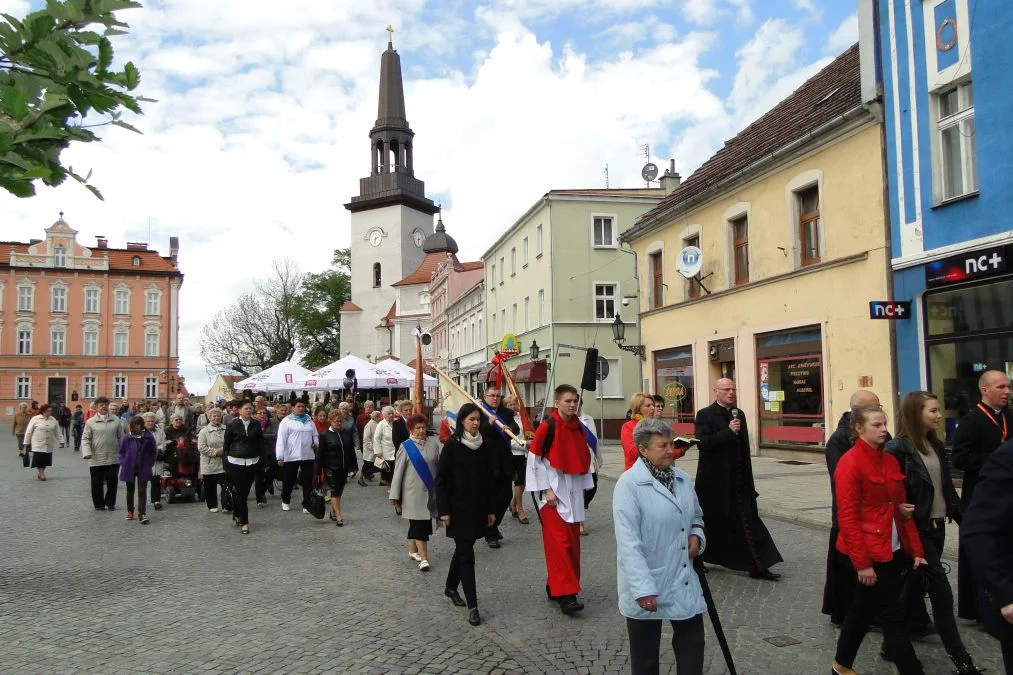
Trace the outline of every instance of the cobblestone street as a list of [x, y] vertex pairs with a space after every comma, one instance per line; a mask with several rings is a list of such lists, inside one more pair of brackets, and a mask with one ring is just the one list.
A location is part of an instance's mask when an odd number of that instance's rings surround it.
[[[485, 623], [476, 629], [467, 625], [465, 610], [454, 608], [441, 593], [452, 545], [440, 532], [431, 547], [432, 572], [424, 575], [406, 555], [406, 525], [387, 507], [383, 488], [348, 485], [344, 498], [345, 528], [294, 511], [282, 513], [278, 497], [269, 498], [269, 508], [251, 511], [251, 536], [241, 537], [227, 515], [209, 513], [202, 504], [177, 504], [151, 514], [150, 526], [127, 521], [122, 483], [115, 513], [93, 511], [89, 497], [86, 463], [67, 449], [58, 450], [47, 483], [36, 481], [34, 470], [22, 468], [9, 434], [0, 443], [0, 500], [4, 548], [0, 593], [0, 673], [599, 673], [627, 672], [626, 628], [616, 608], [614, 539], [610, 519], [612, 481], [604, 478], [589, 515], [590, 536], [583, 540], [583, 616], [566, 619], [543, 595], [544, 572], [537, 519], [526, 527], [507, 517], [504, 546], [498, 552], [477, 544], [479, 603]], [[752, 581], [744, 575], [715, 569], [709, 577], [740, 674], [810, 674], [827, 672], [837, 634], [819, 610], [826, 545], [826, 532], [770, 519], [768, 525], [787, 562], [777, 568], [785, 577], [778, 583]], [[974, 658], [993, 673], [1001, 673], [997, 645], [980, 630], [964, 626], [963, 633]], [[929, 674], [951, 672], [936, 636], [915, 644]], [[894, 672], [877, 657], [880, 636], [872, 633], [855, 665], [863, 675]], [[708, 623], [707, 674], [727, 672]], [[662, 638], [663, 672], [674, 672], [667, 626]], [[764, 639], [785, 636], [798, 643], [778, 648]]]

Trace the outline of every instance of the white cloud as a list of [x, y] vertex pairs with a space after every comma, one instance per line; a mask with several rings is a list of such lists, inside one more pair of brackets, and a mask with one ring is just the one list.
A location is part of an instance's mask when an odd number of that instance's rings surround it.
[[809, 13], [812, 17], [819, 18], [822, 14], [822, 10], [815, 4], [814, 0], [792, 0], [792, 3], [796, 9]]
[[685, 19], [692, 23], [703, 26], [710, 26], [726, 19], [733, 15], [737, 25], [749, 25], [756, 19], [752, 9], [752, 0], [683, 0], [680, 9]]
[[827, 39], [824, 52], [835, 56], [843, 52], [857, 42], [859, 38], [859, 32], [857, 14], [852, 14], [844, 19], [841, 23]]

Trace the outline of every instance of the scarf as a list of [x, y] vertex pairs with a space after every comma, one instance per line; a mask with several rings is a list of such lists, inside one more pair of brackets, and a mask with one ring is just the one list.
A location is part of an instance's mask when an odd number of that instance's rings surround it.
[[652, 476], [664, 486], [674, 495], [674, 471], [670, 468], [663, 470], [656, 468], [645, 456], [641, 456], [640, 458]]
[[304, 412], [301, 416], [297, 415], [293, 412], [289, 413], [289, 417], [303, 424], [307, 423], [310, 418], [309, 414]]
[[473, 436], [462, 430], [462, 433], [460, 439], [461, 443], [472, 450], [477, 450], [483, 444], [483, 437], [479, 434]]

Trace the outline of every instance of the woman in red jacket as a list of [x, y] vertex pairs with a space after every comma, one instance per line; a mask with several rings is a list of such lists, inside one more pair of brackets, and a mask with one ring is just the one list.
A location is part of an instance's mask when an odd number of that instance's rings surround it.
[[913, 558], [913, 569], [926, 564], [918, 532], [912, 519], [913, 505], [907, 504], [904, 482], [897, 460], [882, 450], [888, 436], [885, 412], [877, 405], [852, 408], [852, 422], [858, 437], [853, 447], [839, 462], [835, 472], [836, 496], [840, 528], [836, 548], [848, 556], [858, 576], [853, 602], [843, 622], [837, 645], [832, 672], [838, 675], [856, 675], [851, 667], [874, 613], [878, 618], [884, 634], [884, 649], [892, 655], [901, 675], [923, 675], [924, 671], [914, 651], [904, 625], [899, 598], [902, 565]]
[[621, 441], [624, 457], [624, 471], [629, 469], [638, 459], [640, 455], [633, 439], [633, 429], [641, 419], [654, 417], [655, 409], [655, 403], [652, 395], [637, 391], [631, 398], [630, 404], [631, 418], [621, 427]]

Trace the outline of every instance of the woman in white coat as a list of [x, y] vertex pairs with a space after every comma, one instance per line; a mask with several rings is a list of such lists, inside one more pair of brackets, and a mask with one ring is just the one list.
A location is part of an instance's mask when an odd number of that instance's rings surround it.
[[384, 406], [381, 412], [382, 418], [375, 427], [373, 439], [374, 465], [381, 470], [380, 486], [389, 486], [392, 479], [397, 448], [394, 444], [393, 437], [394, 406]]
[[678, 675], [702, 675], [704, 660], [704, 614], [706, 607], [701, 585], [693, 566], [693, 559], [704, 551], [706, 540], [703, 527], [703, 514], [690, 478], [684, 471], [672, 467], [673, 460], [682, 453], [673, 447], [671, 427], [662, 420], [646, 418], [639, 421], [633, 431], [633, 440], [640, 456], [616, 483], [613, 500], [614, 525], [617, 545], [617, 578], [620, 612], [626, 619], [630, 642], [631, 670], [635, 675], [659, 673], [659, 652], [662, 620], [670, 620], [674, 631], [673, 642]]
[[[202, 478], [206, 504], [210, 512], [215, 513], [219, 512], [219, 506], [218, 497], [219, 489], [226, 477], [223, 461], [225, 428], [222, 422], [223, 414], [219, 408], [213, 408], [208, 411], [209, 423], [199, 431], [197, 445], [200, 456], [200, 473]], [[171, 415], [171, 423], [174, 427], [176, 418], [184, 422], [182, 415], [175, 413]]]
[[397, 452], [389, 496], [391, 504], [409, 524], [407, 538], [409, 542], [409, 557], [418, 563], [420, 571], [428, 571], [430, 567], [428, 560], [428, 541], [433, 532], [432, 523], [436, 516], [435, 480], [441, 445], [435, 436], [427, 436], [428, 420], [423, 414], [413, 414], [406, 421], [410, 434], [409, 439], [402, 443]]
[[[373, 463], [375, 458], [373, 449], [374, 435], [377, 424], [382, 418], [382, 413], [377, 410], [373, 410], [370, 414], [370, 419], [363, 428], [362, 437], [362, 449], [363, 469], [358, 478], [358, 484], [364, 487], [368, 486], [367, 477], [372, 478]], [[368, 464], [371, 468], [368, 470], [365, 468]]]
[[46, 481], [45, 469], [52, 465], [53, 453], [61, 441], [61, 434], [58, 421], [52, 416], [51, 405], [43, 404], [40, 408], [40, 414], [31, 418], [25, 430], [25, 445], [30, 447], [32, 454], [31, 466], [37, 469], [37, 480]]
[[289, 511], [292, 489], [298, 477], [302, 496], [303, 513], [310, 514], [309, 510], [312, 488], [314, 467], [319, 439], [318, 431], [311, 417], [305, 410], [305, 404], [301, 401], [296, 401], [291, 412], [280, 424], [275, 448], [276, 458], [283, 475], [282, 502], [282, 511]]

